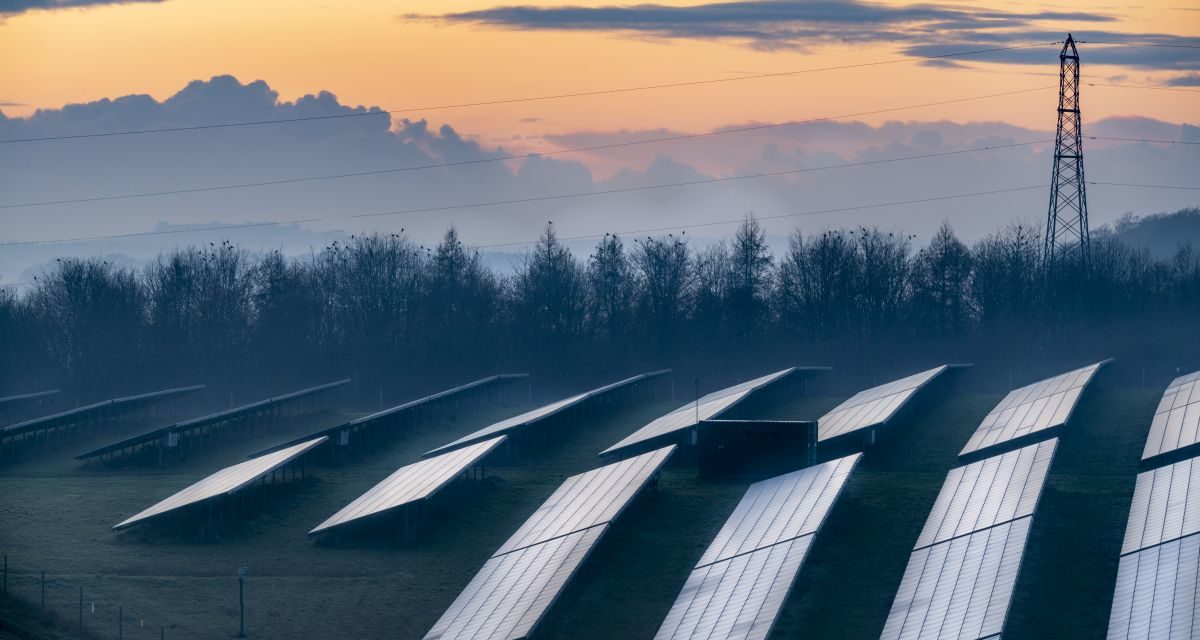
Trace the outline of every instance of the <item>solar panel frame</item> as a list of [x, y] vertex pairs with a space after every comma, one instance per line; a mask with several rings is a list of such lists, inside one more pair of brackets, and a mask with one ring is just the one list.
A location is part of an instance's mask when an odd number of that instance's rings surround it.
[[1034, 437], [1062, 427], [1067, 424], [1083, 391], [1095, 378], [1096, 373], [1113, 359], [1103, 361], [1048, 378], [1011, 391], [985, 418], [960, 452], [959, 456], [979, 455], [983, 452], [999, 447], [1008, 446], [1022, 439]]
[[1165, 455], [1200, 446], [1200, 371], [1175, 378], [1164, 392], [1153, 418], [1143, 451], [1142, 460], [1146, 461]]
[[615, 520], [651, 477], [661, 469], [676, 447], [672, 445], [668, 447], [606, 465], [597, 469], [567, 478], [559, 487], [522, 525], [500, 548], [495, 555], [507, 553], [573, 532]]
[[919, 549], [1022, 517], [1031, 516], [1035, 512], [1057, 448], [1058, 438], [1053, 438], [953, 469], [949, 473], [925, 523], [914, 548]]
[[0, 398], [0, 409], [7, 406], [35, 400], [51, 396], [60, 393], [60, 389], [53, 389], [42, 391], [15, 395]]
[[[655, 636], [657, 640], [693, 638], [735, 638], [741, 640], [763, 640], [768, 637], [790, 592], [815, 535], [810, 533], [694, 569]], [[734, 615], [728, 615], [730, 605], [735, 607]]]
[[1126, 554], [1200, 532], [1200, 458], [1192, 458], [1180, 462], [1141, 473], [1137, 477], [1121, 553]]
[[694, 426], [705, 420], [717, 418], [757, 390], [780, 380], [798, 371], [824, 371], [829, 369], [824, 367], [792, 367], [769, 374], [710, 393], [684, 405], [652, 421], [601, 452], [599, 456], [606, 456], [628, 448], [646, 444], [657, 439], [667, 437]]
[[109, 408], [125, 409], [155, 402], [205, 389], [205, 385], [193, 385], [184, 387], [172, 388], [130, 396], [110, 399], [57, 413], [28, 420], [0, 428], [0, 436], [7, 437], [31, 431], [67, 424], [73, 424], [72, 420], [80, 417], [87, 413]]
[[283, 466], [324, 442], [327, 438], [321, 437], [308, 442], [302, 443], [263, 457], [253, 459], [224, 468], [216, 472], [117, 524], [111, 528], [117, 530], [190, 506], [221, 495], [230, 495], [247, 486], [269, 473]]
[[672, 371], [667, 369], [637, 375], [584, 392], [557, 401], [500, 421], [449, 443], [424, 453], [423, 457], [433, 456], [459, 447], [466, 446], [502, 434], [506, 434], [546, 419], [596, 397], [620, 388], [637, 383], [649, 378], [664, 375]]
[[422, 500], [429, 499], [472, 466], [480, 461], [502, 443], [508, 436], [502, 435], [495, 438], [450, 451], [442, 455], [425, 459], [402, 467], [332, 515], [310, 531], [308, 535], [314, 535], [401, 507]]
[[1192, 535], [1122, 556], [1119, 564], [1107, 635], [1108, 640], [1189, 640], [1200, 636], [1200, 535]]
[[1033, 517], [1028, 516], [913, 551], [881, 635], [881, 640], [908, 640], [934, 637], [947, 640], [973, 640], [999, 635], [1003, 630]]
[[952, 365], [941, 365], [932, 369], [926, 370], [861, 391], [828, 412], [818, 420], [818, 440], [824, 441], [885, 424], [918, 392], [949, 369]]
[[861, 453], [845, 457], [764, 480], [750, 485], [740, 501], [697, 563], [699, 567], [717, 562], [816, 532], [841, 493], [849, 476], [861, 458]]

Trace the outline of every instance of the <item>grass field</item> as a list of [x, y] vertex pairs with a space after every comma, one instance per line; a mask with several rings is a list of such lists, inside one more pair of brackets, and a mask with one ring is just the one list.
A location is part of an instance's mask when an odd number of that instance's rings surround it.
[[[161, 622], [168, 638], [225, 638], [237, 631], [237, 567], [247, 566], [247, 633], [254, 638], [420, 638], [484, 562], [565, 477], [597, 466], [595, 453], [673, 406], [669, 401], [645, 401], [597, 420], [562, 442], [515, 465], [488, 468], [489, 478], [462, 491], [457, 510], [439, 520], [425, 542], [414, 546], [365, 541], [339, 546], [315, 545], [305, 532], [396, 468], [417, 459], [420, 453], [522, 408], [495, 406], [473, 409], [428, 424], [357, 464], [317, 469], [318, 481], [305, 483], [217, 543], [199, 543], [140, 529], [114, 535], [111, 525], [255, 449], [314, 429], [314, 422], [291, 424], [287, 432], [257, 435], [218, 446], [180, 466], [167, 469], [81, 469], [69, 456], [91, 443], [0, 470], [0, 546], [10, 557], [9, 591], [30, 603], [39, 599], [38, 571], [47, 572], [49, 606], [74, 622], [80, 586], [88, 603], [84, 625], [106, 637], [116, 637], [116, 606], [125, 607], [125, 638], [158, 638]], [[814, 545], [776, 628], [776, 638], [877, 638], [916, 537], [960, 446], [1000, 396], [960, 392], [923, 407], [885, 437], [863, 460]], [[1024, 561], [1005, 638], [1103, 638], [1120, 544], [1139, 453], [1159, 392], [1098, 388], [1087, 394], [1058, 452]], [[684, 465], [667, 467], [656, 491], [637, 500], [598, 548], [537, 631], [540, 638], [647, 638], [654, 634], [693, 565], [746, 488], [743, 482], [702, 482]], [[841, 399], [815, 396], [754, 408], [762, 417], [814, 419]], [[324, 416], [321, 422], [331, 424], [346, 416]], [[7, 606], [5, 615], [26, 615]]]

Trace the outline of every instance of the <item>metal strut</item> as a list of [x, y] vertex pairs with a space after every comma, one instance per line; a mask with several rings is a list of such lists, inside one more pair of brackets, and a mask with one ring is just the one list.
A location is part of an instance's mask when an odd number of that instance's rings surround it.
[[1059, 264], [1074, 263], [1086, 269], [1090, 255], [1090, 240], [1087, 215], [1079, 92], [1080, 66], [1079, 57], [1073, 37], [1069, 33], [1060, 53], [1060, 84], [1055, 152], [1053, 161], [1048, 214], [1044, 242], [1044, 266], [1049, 274]]

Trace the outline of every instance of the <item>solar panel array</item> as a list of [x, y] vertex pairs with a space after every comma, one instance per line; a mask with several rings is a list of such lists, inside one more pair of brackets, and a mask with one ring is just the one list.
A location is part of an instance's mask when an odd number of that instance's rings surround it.
[[798, 368], [792, 367], [708, 394], [652, 421], [635, 432], [603, 451], [600, 455], [606, 455], [693, 427], [701, 421], [716, 418], [755, 391], [780, 379], [796, 371]]
[[76, 455], [76, 459], [83, 460], [122, 450], [141, 444], [151, 443], [165, 437], [171, 433], [186, 433], [211, 425], [218, 424], [272, 409], [289, 402], [308, 397], [334, 389], [350, 383], [350, 378], [311, 387], [199, 417], [175, 423]]
[[8, 405], [32, 401], [58, 394], [61, 391], [58, 389], [42, 391], [16, 395], [0, 398], [0, 407]]
[[1200, 536], [1193, 535], [1122, 556], [1119, 565], [1107, 636], [1108, 640], [1190, 640], [1200, 636]]
[[423, 454], [427, 456], [436, 455], [452, 449], [464, 446], [521, 428], [554, 415], [588, 400], [623, 387], [637, 383], [649, 378], [668, 374], [670, 369], [641, 374], [579, 394], [558, 401], [506, 419]]
[[903, 640], [931, 638], [942, 640], [974, 640], [991, 637], [1001, 633], [1012, 596], [1031, 521], [1029, 516], [914, 551], [905, 572], [880, 640]]
[[91, 417], [101, 415], [106, 411], [133, 411], [139, 408], [204, 389], [205, 385], [195, 385], [186, 387], [174, 388], [131, 396], [111, 399], [87, 405], [66, 411], [21, 422], [0, 429], [0, 435], [7, 436], [85, 421]]
[[255, 457], [323, 435], [328, 436], [332, 440], [336, 438], [340, 432], [357, 430], [377, 424], [397, 414], [433, 404], [453, 396], [477, 390], [483, 387], [528, 378], [529, 374], [500, 374], [478, 380], [411, 401], [332, 427], [251, 453], [248, 457]]
[[960, 456], [976, 453], [995, 447], [1008, 444], [1015, 440], [1036, 436], [1040, 432], [1061, 427], [1067, 423], [1081, 394], [1094, 377], [1099, 368], [1110, 361], [1106, 360], [1011, 391], [985, 418], [961, 452]]
[[1122, 549], [1109, 625], [1108, 639], [1180, 640], [1200, 636], [1200, 604], [1198, 586], [1200, 579], [1200, 459], [1194, 458], [1138, 474]]
[[501, 436], [402, 467], [310, 531], [310, 535], [320, 533], [374, 515], [431, 497], [502, 443], [507, 436]]
[[975, 640], [1001, 634], [1033, 516], [1057, 445], [1057, 439], [1051, 439], [951, 470], [917, 541], [882, 633], [881, 640], [903, 640], [932, 637]]
[[426, 635], [427, 639], [499, 639], [522, 638], [530, 634], [609, 526], [673, 453], [676, 446], [670, 446], [569, 478], [488, 561]]
[[947, 369], [947, 364], [859, 392], [820, 418], [818, 422], [818, 441], [824, 441], [853, 432], [884, 424], [888, 421], [923, 387]]
[[1200, 372], [1196, 372], [1176, 378], [1166, 390], [1155, 413], [1141, 459], [1145, 460], [1181, 449], [1200, 444]]
[[813, 539], [862, 454], [849, 456], [752, 484], [697, 564], [657, 633], [656, 638], [737, 638], [760, 639], [768, 636]]
[[250, 484], [297, 458], [326, 440], [322, 437], [286, 449], [225, 468], [182, 490], [114, 526], [113, 529], [121, 529], [157, 516], [189, 506], [222, 495], [229, 495]]

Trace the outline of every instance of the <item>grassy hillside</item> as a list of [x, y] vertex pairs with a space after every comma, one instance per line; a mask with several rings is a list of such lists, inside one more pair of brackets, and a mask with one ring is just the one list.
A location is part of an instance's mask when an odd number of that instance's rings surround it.
[[[317, 470], [319, 480], [307, 483], [218, 543], [200, 543], [141, 529], [114, 535], [111, 525], [262, 445], [313, 429], [313, 423], [292, 425], [285, 434], [260, 434], [220, 446], [178, 468], [82, 470], [69, 457], [77, 448], [0, 471], [0, 546], [10, 557], [9, 591], [32, 601], [38, 596], [37, 571], [47, 570], [49, 604], [74, 620], [80, 585], [97, 612], [86, 612], [86, 625], [116, 637], [115, 606], [126, 607], [125, 638], [157, 638], [161, 621], [169, 638], [227, 638], [237, 627], [237, 567], [247, 565], [247, 632], [254, 638], [420, 638], [494, 550], [567, 476], [596, 466], [595, 453], [671, 407], [671, 402], [647, 401], [596, 421], [555, 447], [515, 465], [488, 468], [489, 478], [463, 492], [458, 508], [441, 520], [425, 543], [412, 547], [371, 540], [338, 547], [314, 545], [304, 532], [399, 466], [417, 459], [421, 452], [521, 409], [503, 406], [475, 409], [429, 424], [357, 464]], [[999, 396], [960, 392], [924, 406], [866, 456], [816, 542], [783, 611], [775, 637], [877, 638], [915, 539], [957, 451]], [[1117, 556], [1140, 447], [1159, 392], [1108, 390], [1088, 394], [1060, 451], [1031, 536], [1006, 637], [1099, 637], [1106, 625]], [[684, 465], [671, 465], [664, 473], [657, 492], [642, 497], [605, 539], [539, 630], [540, 638], [645, 638], [653, 635], [693, 565], [746, 488], [742, 482], [702, 482]], [[758, 410], [771, 417], [813, 419], [841, 398], [798, 398]], [[345, 416], [325, 416], [326, 424]]]

